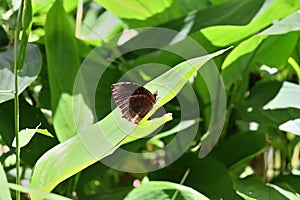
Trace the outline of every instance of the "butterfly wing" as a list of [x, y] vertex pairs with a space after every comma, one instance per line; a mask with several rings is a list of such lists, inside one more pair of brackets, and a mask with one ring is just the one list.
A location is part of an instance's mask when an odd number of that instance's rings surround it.
[[129, 98], [129, 107], [130, 121], [137, 124], [152, 108], [155, 102], [153, 102], [152, 95], [150, 96], [146, 94], [136, 94]]
[[130, 98], [137, 89], [142, 86], [137, 84], [129, 82], [121, 82], [112, 85], [112, 95], [117, 105], [118, 106], [120, 107], [122, 114], [123, 117], [127, 119], [131, 118], [130, 117], [129, 110], [129, 100]]
[[153, 106], [156, 102], [156, 97], [157, 93], [152, 94], [151, 92], [142, 86], [139, 85], [134, 83], [128, 82], [121, 82], [112, 85], [112, 94], [114, 99], [116, 103], [120, 108], [122, 113], [122, 116], [133, 123], [137, 124], [152, 108]]
[[134, 91], [134, 92], [132, 96], [141, 94], [144, 95], [148, 96], [151, 100], [151, 103], [154, 104], [156, 103], [156, 100], [157, 92], [153, 93], [153, 94], [148, 90], [142, 86], [138, 88]]

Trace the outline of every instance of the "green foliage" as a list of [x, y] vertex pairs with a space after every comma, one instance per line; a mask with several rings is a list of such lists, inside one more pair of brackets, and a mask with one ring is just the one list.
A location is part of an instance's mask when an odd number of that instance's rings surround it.
[[[30, 194], [32, 199], [186, 199], [300, 199], [300, 102], [300, 68], [299, 45], [300, 27], [299, 20], [300, 0], [242, 0], [174, 0], [132, 1], [103, 0], [89, 1], [27, 0], [20, 4], [23, 8], [18, 16], [19, 5], [13, 1], [0, 2], [0, 187], [0, 199], [18, 199], [14, 191]], [[122, 114], [111, 98], [111, 84], [122, 81], [135, 82], [158, 94], [157, 102], [139, 124], [133, 124], [122, 118]], [[17, 76], [20, 114], [20, 130], [16, 130], [14, 107], [15, 74]], [[15, 160], [15, 148], [21, 148], [21, 167]], [[12, 184], [20, 178], [25, 185]], [[19, 44], [13, 44], [14, 37], [20, 40]], [[21, 177], [16, 177], [16, 171], [21, 171]], [[135, 156], [129, 158], [125, 152]], [[18, 69], [18, 74], [14, 70], [15, 65]], [[16, 143], [16, 131], [19, 137]], [[176, 147], [169, 149], [169, 145]]]
[[20, 53], [18, 59], [18, 70], [21, 70], [24, 64], [25, 54], [26, 56], [26, 51], [29, 35], [31, 30], [32, 20], [32, 8], [31, 1], [24, 1], [24, 8], [22, 12], [22, 32], [20, 49]]
[[[160, 94], [160, 99], [154, 107], [145, 117], [138, 126], [134, 126], [128, 122], [124, 126], [130, 126], [130, 132], [124, 134], [124, 127], [120, 127], [114, 117], [121, 118], [120, 110], [116, 109], [100, 121], [91, 126], [82, 133], [82, 136], [78, 135], [62, 143], [46, 153], [44, 156], [39, 159], [34, 170], [31, 181], [31, 186], [37, 188], [47, 191], [51, 190], [58, 183], [62, 180], [85, 168], [93, 163], [106, 157], [115, 151], [121, 144], [128, 143], [128, 138], [131, 142], [133, 140], [128, 137], [135, 137], [137, 138], [149, 135], [166, 122], [171, 120], [173, 118], [168, 114], [164, 115], [163, 117], [154, 119], [150, 122], [142, 121], [145, 119], [162, 106], [172, 99], [180, 90], [193, 74], [193, 73], [211, 58], [222, 53], [224, 51], [219, 51], [219, 52], [187, 61], [180, 64], [145, 85], [154, 90], [157, 89]], [[57, 168], [53, 168], [53, 165], [60, 165], [59, 171]], [[154, 88], [158, 85], [164, 85], [165, 87]], [[48, 175], [43, 175], [44, 171], [49, 171]], [[97, 147], [101, 145], [101, 149]], [[61, 159], [57, 159], [58, 155]], [[77, 155], [82, 154], [82, 156]]]
[[[18, 74], [19, 84], [19, 93], [21, 93], [37, 78], [39, 73], [40, 73], [42, 60], [40, 51], [36, 45], [30, 44], [27, 49], [26, 56], [23, 67], [22, 71]], [[4, 52], [0, 52], [0, 61], [1, 65], [0, 72], [1, 80], [0, 84], [1, 90], [0, 103], [4, 102], [8, 100], [13, 99], [14, 95], [13, 96], [14, 86], [13, 61], [13, 48], [11, 47]]]
[[1, 163], [0, 168], [0, 181], [1, 179], [0, 186], [1, 186], [0, 189], [0, 198], [3, 199], [9, 199], [10, 197], [10, 193], [7, 181], [6, 175], [2, 165]]
[[48, 13], [45, 27], [45, 44], [47, 60], [47, 67], [50, 91], [51, 93], [51, 108], [53, 111], [53, 121], [57, 136], [60, 141], [64, 141], [76, 134], [75, 125], [73, 118], [72, 101], [72, 91], [75, 78], [77, 72], [80, 64], [79, 61], [79, 57], [74, 35], [74, 31], [71, 26], [68, 17], [59, 1], [56, 1]]
[[[176, 190], [180, 192], [180, 195], [182, 195], [182, 199], [201, 200], [207, 200], [208, 198], [194, 190], [185, 186], [178, 184], [168, 182], [158, 181], [150, 181], [152, 182], [143, 183], [138, 187], [131, 191], [125, 199], [128, 200], [143, 199], [147, 200], [154, 199], [162, 200], [165, 199], [170, 199], [167, 194], [164, 193], [160, 190]], [[157, 188], [161, 188], [158, 191]]]

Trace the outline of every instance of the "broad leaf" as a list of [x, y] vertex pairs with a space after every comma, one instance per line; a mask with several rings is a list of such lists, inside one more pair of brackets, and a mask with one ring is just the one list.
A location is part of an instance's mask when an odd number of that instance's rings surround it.
[[53, 114], [53, 122], [57, 137], [60, 141], [64, 141], [76, 134], [76, 126], [73, 119], [72, 98], [73, 100], [72, 94], [75, 77], [80, 65], [79, 60], [79, 56], [74, 36], [74, 32], [67, 15], [59, 1], [55, 1], [47, 16], [45, 34], [45, 41], [47, 60], [48, 73], [51, 95], [51, 106]]
[[224, 164], [208, 155], [206, 158], [199, 159], [197, 155], [198, 154], [186, 153], [172, 164], [162, 169], [149, 173], [150, 180], [166, 180], [178, 183], [184, 178], [182, 178], [188, 169], [189, 173], [185, 179], [184, 184], [189, 186], [204, 194], [210, 199], [239, 199], [235, 192], [233, 188], [233, 183], [228, 171]]
[[[223, 71], [222, 73], [226, 87], [233, 83], [236, 79], [242, 75], [253, 60], [273, 67], [277, 67], [281, 66], [286, 63], [288, 58], [292, 52], [298, 40], [299, 34], [296, 30], [300, 30], [300, 26], [297, 22], [300, 13], [296, 12], [274, 24], [267, 29], [260, 33], [251, 37], [248, 39], [240, 43], [226, 58], [222, 66]], [[251, 58], [247, 61], [247, 65], [239, 63], [242, 58], [247, 59], [248, 54]], [[288, 24], [296, 24], [290, 27]], [[283, 52], [282, 49], [286, 49]]]
[[268, 110], [266, 109], [271, 109], [271, 110], [275, 109], [286, 108], [295, 108], [300, 109], [300, 101], [299, 103], [300, 95], [300, 86], [296, 84], [288, 82], [284, 82], [282, 86], [276, 96], [263, 106], [263, 109]]
[[167, 194], [162, 191], [167, 190], [174, 190], [179, 191], [180, 195], [181, 195], [183, 200], [206, 200], [210, 199], [208, 198], [202, 194], [191, 188], [186, 186], [170, 182], [162, 181], [152, 181], [144, 183], [134, 189], [126, 196], [125, 200], [137, 200], [141, 199], [146, 200], [150, 200], [154, 199], [161, 200], [171, 200], [171, 198]]
[[278, 20], [292, 13], [300, 8], [300, 1], [295, 1], [292, 3], [288, 1], [284, 0], [277, 0], [272, 3], [267, 9], [254, 19], [247, 25], [243, 26], [217, 26], [209, 27], [205, 29], [201, 30], [205, 37], [209, 40], [216, 46], [227, 46], [254, 34], [264, 28], [272, 24], [276, 20]]
[[287, 198], [279, 192], [272, 187], [269, 186], [262, 182], [257, 176], [253, 175], [246, 178], [238, 180], [235, 181], [235, 189], [239, 192], [248, 196], [249, 197], [256, 199], [270, 199], [283, 200], [287, 200]]
[[[243, 105], [237, 105], [235, 110], [241, 119], [250, 122], [257, 122], [261, 126], [267, 126], [277, 128], [282, 124], [290, 120], [298, 119], [300, 115], [300, 109], [295, 108], [295, 105], [297, 105], [296, 99], [295, 99], [293, 94], [289, 98], [289, 100], [284, 103], [284, 101], [280, 100], [280, 107], [275, 108], [275, 103], [272, 109], [267, 109], [266, 103], [268, 105], [271, 100], [275, 98], [277, 103], [278, 101], [276, 97], [278, 92], [283, 84], [275, 81], [265, 81], [256, 84], [252, 89], [248, 98], [247, 99], [247, 103]], [[287, 102], [294, 102], [293, 106]], [[292, 88], [289, 87], [289, 89], [283, 91], [288, 91]], [[291, 93], [285, 93], [286, 94], [291, 95]]]
[[66, 197], [51, 193], [42, 192], [38, 190], [27, 187], [20, 185], [9, 183], [9, 188], [20, 191], [24, 193], [28, 193], [32, 196], [37, 195], [41, 197], [43, 197], [43, 199], [52, 200], [71, 200], [71, 199]]
[[0, 199], [11, 199], [10, 193], [7, 180], [5, 172], [1, 163], [0, 164]]
[[185, 120], [187, 121], [182, 121], [174, 127], [171, 129], [167, 131], [163, 132], [162, 132], [156, 135], [150, 139], [149, 139], [147, 143], [150, 144], [165, 137], [167, 137], [180, 131], [181, 130], [185, 129], [195, 124], [199, 120]]
[[[289, 82], [284, 82], [281, 88], [275, 97], [270, 101], [263, 107], [266, 111], [268, 109], [272, 110], [286, 108], [295, 108], [300, 109], [300, 105], [299, 101], [300, 95], [300, 86]], [[294, 120], [290, 120], [284, 123], [279, 126], [279, 129], [283, 131], [287, 131], [293, 133], [297, 135], [300, 135], [300, 118]]]
[[289, 174], [285, 175], [281, 174], [283, 175], [280, 175], [274, 178], [271, 183], [273, 184], [280, 185], [285, 184], [287, 185], [298, 193], [300, 192], [300, 176], [298, 175]]
[[250, 132], [245, 132], [236, 134], [225, 141], [217, 147], [216, 148], [212, 153], [212, 155], [216, 157], [225, 164], [225, 166], [229, 168], [232, 167], [249, 162], [252, 159], [256, 156], [264, 152], [266, 146], [265, 135], [262, 133], [256, 132], [252, 132], [248, 131]]
[[[121, 112], [119, 108], [116, 109], [104, 118], [104, 119], [89, 127], [80, 135], [73, 137], [66, 141], [56, 146], [43, 155], [38, 161], [33, 172], [31, 180], [31, 186], [34, 188], [38, 188], [43, 191], [51, 191], [57, 184], [76, 173], [112, 153], [118, 148], [120, 144], [128, 135], [148, 135], [167, 121], [172, 120], [168, 114], [160, 118], [151, 120], [150, 125], [145, 120], [159, 108], [175, 97], [180, 90], [200, 67], [212, 58], [224, 52], [226, 50], [222, 50], [218, 52], [189, 60], [178, 65], [147, 84], [144, 86], [151, 91], [156, 89], [160, 95], [160, 99], [153, 108], [138, 125], [134, 125], [126, 120], [122, 121], [122, 127], [119, 126], [116, 119], [121, 119]], [[129, 133], [124, 132], [126, 127], [130, 129]], [[165, 87], [156, 87], [161, 85]]]
[[279, 192], [287, 198], [287, 199], [292, 200], [299, 200], [299, 195], [297, 195], [289, 191], [285, 190], [282, 188], [276, 185], [270, 184], [267, 185], [273, 188]]
[[[48, 137], [42, 136], [42, 134], [36, 134], [25, 147], [22, 148], [21, 155], [21, 159], [28, 165], [33, 167], [36, 162], [40, 157], [44, 153], [58, 143], [57, 139]], [[20, 129], [32, 128], [36, 127], [37, 124], [41, 123], [41, 128], [48, 130], [52, 133], [54, 133], [53, 126], [50, 125], [44, 115], [38, 107], [30, 105], [24, 98], [22, 94], [19, 99], [20, 107]], [[11, 145], [15, 136], [14, 127], [14, 112], [12, 112], [14, 107], [14, 101], [10, 100], [0, 105], [0, 132], [1, 138], [5, 144], [11, 148]]]
[[[29, 44], [26, 51], [26, 55], [23, 68], [18, 74], [19, 90], [19, 94], [23, 92], [25, 88], [29, 86], [37, 77], [41, 69], [42, 59], [40, 52], [37, 46], [32, 44]], [[13, 63], [14, 59], [13, 54], [13, 47], [11, 47], [6, 51], [0, 53], [0, 104], [6, 101], [14, 98], [13, 92], [14, 90], [14, 84]]]
[[[38, 129], [40, 125], [38, 125], [35, 129], [31, 129], [27, 128], [20, 131], [19, 134], [19, 143], [20, 147], [24, 147], [25, 146], [29, 143], [31, 139], [35, 134], [36, 133], [40, 133], [50, 137], [54, 137], [45, 129]], [[16, 147], [16, 138], [14, 138], [12, 145], [12, 147]]]

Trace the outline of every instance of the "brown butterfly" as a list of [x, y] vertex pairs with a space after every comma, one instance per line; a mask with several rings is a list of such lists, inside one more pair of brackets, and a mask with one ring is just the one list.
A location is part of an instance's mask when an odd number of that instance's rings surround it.
[[121, 82], [114, 84], [111, 86], [112, 90], [112, 94], [115, 101], [121, 110], [122, 113], [122, 117], [135, 124], [139, 123], [142, 118], [151, 110], [153, 106], [156, 102], [157, 92], [153, 93], [153, 94], [148, 90], [142, 86], [135, 83], [129, 82]]

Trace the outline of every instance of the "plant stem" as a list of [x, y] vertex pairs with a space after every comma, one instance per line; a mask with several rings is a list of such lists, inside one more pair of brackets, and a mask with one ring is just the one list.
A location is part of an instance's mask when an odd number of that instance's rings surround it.
[[[19, 135], [19, 107], [18, 88], [18, 62], [17, 64], [19, 54], [18, 49], [19, 35], [21, 27], [21, 19], [24, 1], [22, 0], [18, 13], [16, 24], [14, 40], [14, 74], [15, 78], [14, 81], [15, 85], [14, 94], [14, 121], [15, 129], [16, 147], [15, 151], [16, 155], [16, 184], [20, 186], [20, 154]], [[16, 189], [16, 200], [20, 200], [20, 191]]]
[[[190, 171], [189, 167], [185, 172], [185, 173], [182, 179], [179, 184], [182, 185], [184, 184], [185, 180], [186, 180], [188, 175], [189, 175]], [[175, 200], [177, 197], [179, 192], [177, 189], [173, 195], [171, 200]]]
[[[16, 64], [14, 64], [15, 83], [14, 102], [14, 121], [15, 129], [16, 147], [15, 151], [16, 155], [16, 184], [20, 185], [20, 155], [19, 136], [19, 107], [18, 88], [18, 73]], [[16, 191], [16, 198], [17, 200], [20, 199], [20, 193], [17, 189]], [[16, 62], [16, 59], [15, 60]]]

